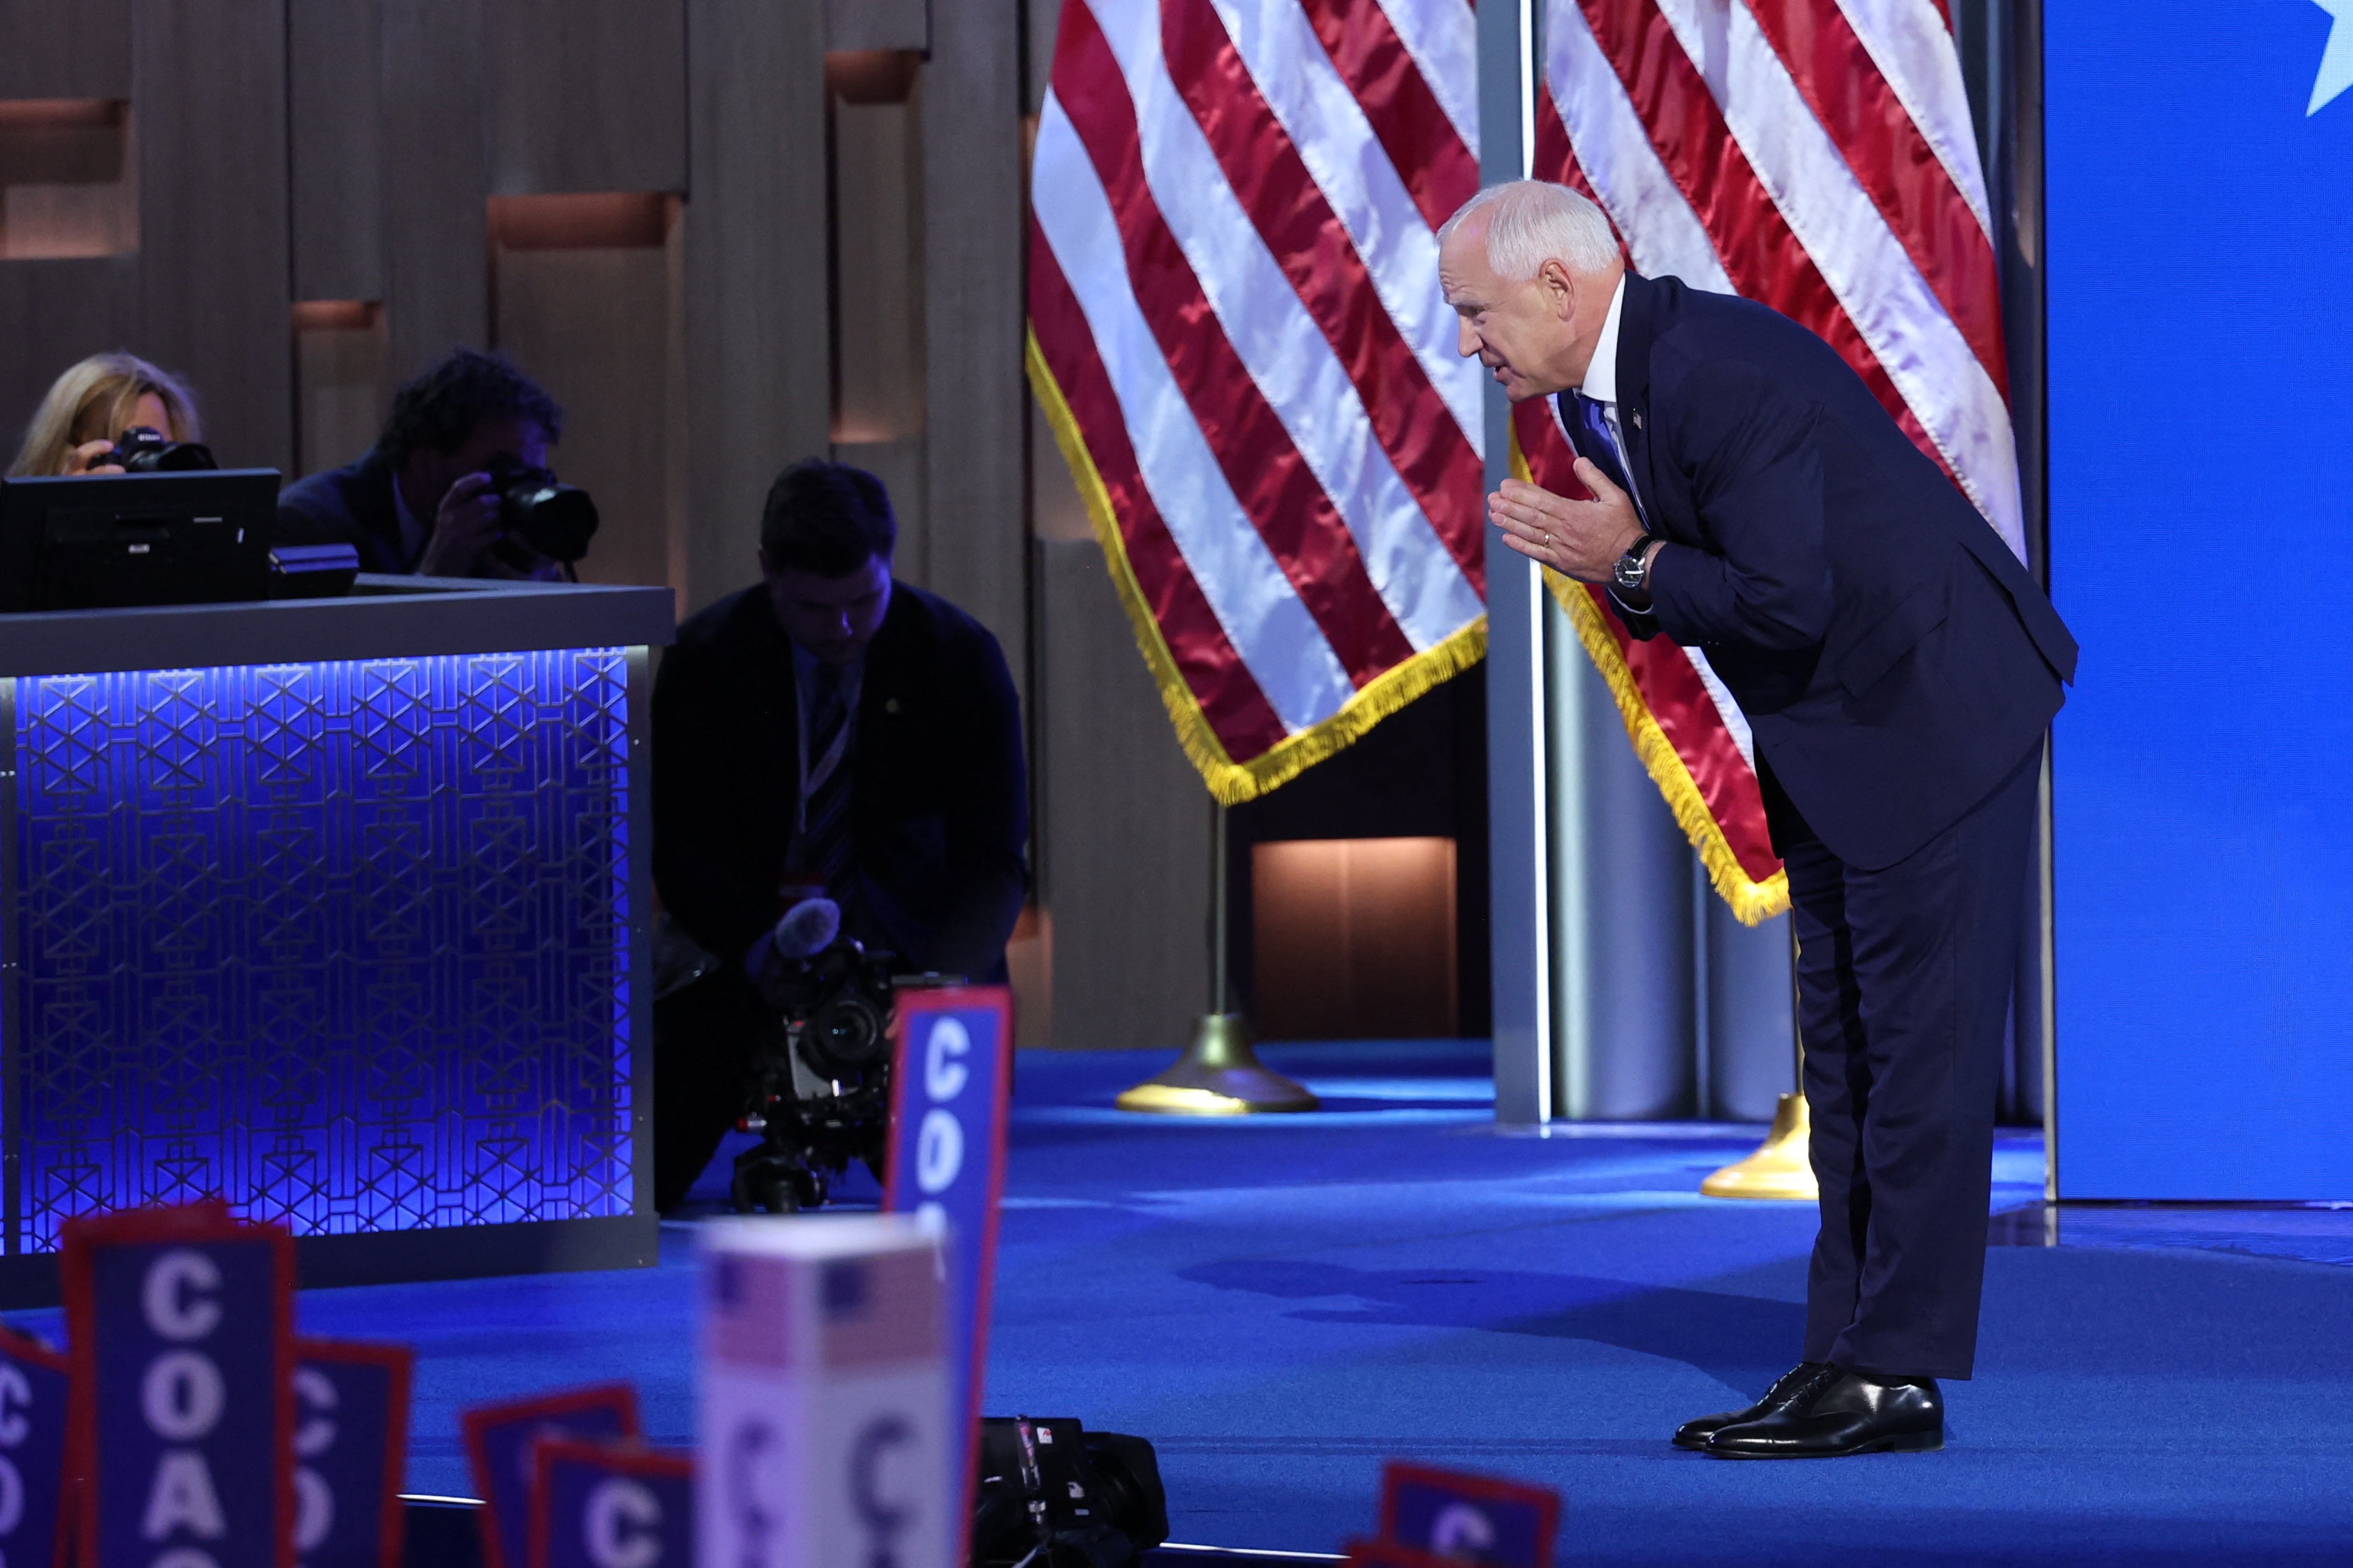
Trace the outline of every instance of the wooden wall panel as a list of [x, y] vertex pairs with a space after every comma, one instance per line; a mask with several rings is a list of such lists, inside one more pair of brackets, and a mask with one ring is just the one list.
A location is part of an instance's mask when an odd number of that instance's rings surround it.
[[491, 68], [491, 190], [501, 195], [683, 190], [686, 185], [686, 0], [488, 0], [486, 17]]
[[288, 94], [290, 147], [293, 296], [300, 300], [381, 300], [385, 298], [382, 68], [382, 0], [288, 0]]
[[134, 336], [138, 292], [135, 257], [69, 260], [18, 260], [0, 263], [0, 470], [12, 464], [29, 418], [54, 379], [69, 365], [92, 353], [130, 344]]
[[1027, 395], [1023, 380], [1021, 61], [1024, 43], [1016, 0], [961, 0], [933, 7], [933, 51], [923, 79], [924, 314], [927, 326], [926, 421], [928, 571], [930, 582], [992, 629], [1007, 648], [1017, 683], [1026, 688], [1024, 650], [1029, 616], [1026, 493]]
[[383, 184], [388, 377], [396, 382], [416, 374], [455, 346], [484, 347], [489, 333], [485, 83], [480, 0], [381, 0], [383, 143], [387, 150]]
[[290, 468], [294, 456], [290, 306], [284, 0], [142, 0], [134, 30], [133, 108], [140, 163], [140, 350], [192, 378], [205, 404], [206, 437], [224, 465]]
[[925, 0], [825, 0], [827, 47], [829, 51], [901, 50], [925, 51], [930, 47], [930, 8]]
[[590, 553], [578, 568], [583, 582], [659, 585], [668, 582], [670, 524], [667, 489], [671, 309], [667, 250], [659, 246], [626, 248], [500, 251], [497, 265], [497, 344], [565, 406], [567, 429], [550, 460], [563, 478], [589, 490], [598, 505], [600, 527]]
[[691, 179], [684, 216], [684, 353], [688, 437], [685, 609], [691, 610], [755, 580], [759, 513], [768, 488], [785, 462], [828, 449], [829, 416], [824, 135], [824, 16], [815, 0], [689, 0]]
[[130, 98], [132, 90], [132, 0], [0, 0], [0, 99]]
[[1052, 915], [1053, 1045], [1065, 1048], [1180, 1047], [1208, 1004], [1212, 804], [1197, 773], [1181, 752], [1096, 547], [1090, 542], [1039, 541], [1041, 710], [1030, 717], [1041, 761], [1042, 900]]

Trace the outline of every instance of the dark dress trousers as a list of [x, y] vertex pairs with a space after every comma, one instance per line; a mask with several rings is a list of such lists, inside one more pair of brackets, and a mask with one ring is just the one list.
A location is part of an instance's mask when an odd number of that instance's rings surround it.
[[400, 575], [415, 569], [405, 554], [394, 494], [395, 471], [388, 458], [373, 452], [343, 468], [306, 476], [280, 493], [272, 535], [272, 544], [310, 545], [347, 542], [358, 550], [361, 572]]
[[[1994, 1105], [2032, 828], [2042, 738], [2074, 671], [2076, 645], [2039, 587], [1978, 511], [1827, 343], [1760, 304], [1629, 275], [1617, 353], [1619, 411], [1630, 473], [1651, 532], [1669, 541], [1652, 563], [1650, 613], [1624, 616], [1632, 634], [1700, 647], [1748, 718], [1772, 836], [1788, 872], [1797, 938], [1799, 1019], [1822, 1220], [1810, 1269], [1805, 1359], [1890, 1376], [1968, 1377], [1973, 1363], [1983, 1267]], [[1564, 394], [1563, 420], [1583, 454], [1611, 472], [1618, 466]]]
[[[797, 694], [793, 651], [762, 585], [721, 600], [689, 619], [661, 659], [651, 708], [653, 854], [656, 886], [668, 915], [723, 967], [687, 990], [656, 1029], [657, 1202], [671, 1207], [708, 1161], [726, 1126], [741, 1112], [747, 1050], [761, 1012], [740, 963], [781, 912], [778, 892], [798, 805]], [[1028, 784], [1018, 699], [997, 639], [974, 619], [942, 598], [900, 582], [865, 657], [849, 757], [852, 858], [859, 890], [849, 935], [899, 955], [909, 967], [1003, 982], [1006, 947], [1027, 891]]]

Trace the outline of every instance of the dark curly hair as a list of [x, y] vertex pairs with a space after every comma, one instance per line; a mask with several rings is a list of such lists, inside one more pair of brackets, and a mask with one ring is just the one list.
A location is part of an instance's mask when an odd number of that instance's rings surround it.
[[807, 458], [787, 467], [774, 482], [763, 510], [760, 545], [770, 571], [803, 571], [825, 577], [842, 577], [860, 569], [871, 558], [889, 560], [896, 544], [895, 517], [883, 482], [872, 473], [849, 465]]
[[502, 356], [460, 348], [397, 389], [376, 449], [397, 467], [419, 448], [447, 454], [461, 447], [485, 418], [520, 418], [536, 424], [551, 445], [561, 438], [565, 413], [554, 399]]

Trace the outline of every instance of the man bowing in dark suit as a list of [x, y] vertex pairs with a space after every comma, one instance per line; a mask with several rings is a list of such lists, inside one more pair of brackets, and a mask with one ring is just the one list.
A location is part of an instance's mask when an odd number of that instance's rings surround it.
[[1758, 304], [1628, 273], [1600, 208], [1567, 187], [1522, 181], [1481, 192], [1441, 231], [1440, 276], [1466, 356], [1476, 353], [1514, 401], [1556, 394], [1589, 500], [1507, 480], [1490, 500], [1490, 517], [1521, 554], [1609, 591], [1631, 634], [1701, 647], [1747, 717], [1772, 839], [1787, 868], [1799, 948], [1799, 1022], [1821, 1221], [1810, 1264], [1803, 1361], [1750, 1408], [1686, 1422], [1673, 1442], [1721, 1458], [1802, 1458], [1942, 1447], [1944, 1408], [1936, 1379], [1970, 1375], [1978, 1328], [1999, 1068], [2032, 833], [2042, 736], [2074, 668], [2075, 643], [2010, 549], [1833, 350], [1804, 328]]

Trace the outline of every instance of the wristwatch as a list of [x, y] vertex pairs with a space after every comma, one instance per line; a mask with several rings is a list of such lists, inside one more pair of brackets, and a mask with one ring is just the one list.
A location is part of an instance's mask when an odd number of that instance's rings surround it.
[[1613, 586], [1622, 594], [1638, 595], [1646, 592], [1648, 567], [1646, 553], [1651, 545], [1660, 542], [1653, 536], [1643, 534], [1613, 563]]

